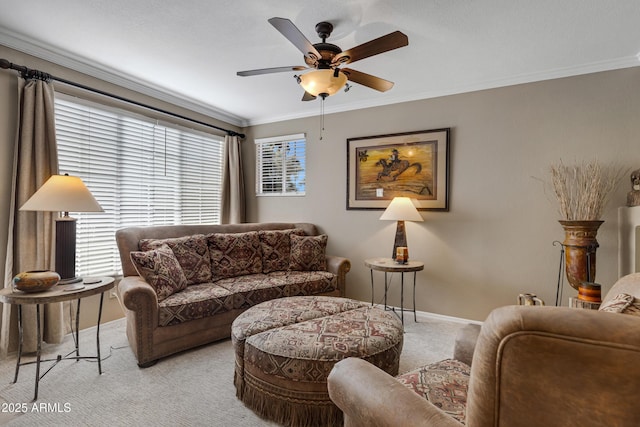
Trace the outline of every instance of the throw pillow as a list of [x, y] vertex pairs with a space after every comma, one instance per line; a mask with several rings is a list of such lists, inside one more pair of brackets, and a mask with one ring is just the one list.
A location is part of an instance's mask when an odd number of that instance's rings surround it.
[[634, 298], [634, 300], [630, 306], [622, 312], [625, 314], [628, 314], [636, 316], [640, 316], [640, 299], [638, 298]]
[[262, 255], [258, 232], [253, 231], [242, 233], [214, 233], [207, 235], [211, 262], [212, 276], [212, 280], [216, 280], [243, 275], [262, 273]]
[[623, 293], [617, 295], [613, 298], [600, 306], [599, 311], [611, 312], [616, 313], [629, 314], [637, 316], [640, 316], [640, 299], [636, 298], [632, 295]]
[[599, 311], [611, 312], [616, 313], [622, 313], [633, 301], [634, 297], [631, 295], [622, 293], [617, 295], [612, 299], [603, 304], [599, 307]]
[[290, 265], [290, 270], [301, 271], [326, 271], [326, 253], [327, 235], [311, 236], [299, 236], [291, 233], [290, 238], [291, 242]]
[[300, 236], [304, 236], [304, 231], [300, 229], [289, 229], [285, 230], [258, 230], [262, 252], [263, 262], [263, 273], [269, 273], [275, 271], [285, 271], [289, 269], [291, 248], [290, 241], [290, 235], [295, 234]]
[[149, 251], [141, 252], [135, 251], [130, 253], [130, 257], [139, 275], [145, 279], [154, 289], [160, 302], [169, 296], [187, 287], [187, 280], [171, 248], [167, 244], [160, 247]]
[[188, 285], [211, 282], [211, 270], [209, 250], [206, 237], [202, 234], [187, 236], [177, 238], [159, 239], [146, 239], [140, 240], [139, 245], [141, 251], [148, 251], [154, 249], [166, 244], [171, 248], [186, 277]]

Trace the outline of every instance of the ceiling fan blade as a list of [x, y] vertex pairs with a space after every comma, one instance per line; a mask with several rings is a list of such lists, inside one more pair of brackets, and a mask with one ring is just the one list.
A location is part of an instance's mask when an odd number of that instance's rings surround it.
[[393, 87], [394, 83], [390, 81], [381, 78], [348, 68], [340, 69], [347, 77], [351, 81], [368, 87], [379, 91], [383, 92], [387, 91]]
[[284, 72], [291, 71], [298, 71], [307, 69], [307, 67], [301, 66], [287, 66], [283, 67], [266, 68], [253, 70], [241, 71], [237, 72], [237, 76], [251, 76], [265, 74]]
[[305, 91], [305, 92], [301, 100], [304, 101], [308, 101], [315, 100], [317, 97]]
[[357, 46], [342, 52], [334, 57], [332, 64], [344, 64], [353, 62], [372, 56], [392, 50], [403, 47], [408, 45], [408, 37], [403, 33], [399, 31], [395, 31], [386, 35]]
[[293, 22], [285, 18], [273, 17], [267, 21], [272, 25], [293, 44], [303, 53], [305, 57], [312, 57], [316, 60], [321, 58], [321, 55], [313, 45], [293, 23]]

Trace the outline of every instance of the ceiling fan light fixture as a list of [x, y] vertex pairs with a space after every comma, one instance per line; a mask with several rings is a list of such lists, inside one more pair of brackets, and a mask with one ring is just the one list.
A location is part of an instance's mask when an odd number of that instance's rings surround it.
[[338, 70], [334, 71], [333, 69], [318, 69], [299, 76], [299, 84], [311, 95], [318, 96], [325, 94], [326, 97], [334, 94], [344, 87], [347, 82], [347, 76]]

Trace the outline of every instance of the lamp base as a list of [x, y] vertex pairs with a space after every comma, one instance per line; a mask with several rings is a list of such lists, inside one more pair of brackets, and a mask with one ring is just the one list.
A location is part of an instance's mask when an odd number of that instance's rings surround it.
[[66, 215], [56, 219], [56, 236], [55, 259], [55, 269], [62, 279], [58, 283], [62, 285], [80, 282], [82, 278], [76, 276], [75, 272], [76, 252], [76, 219]]
[[397, 227], [395, 237], [394, 245], [391, 259], [396, 259], [396, 255], [397, 247], [407, 247], [407, 241], [405, 227], [405, 222], [401, 220], [397, 220]]

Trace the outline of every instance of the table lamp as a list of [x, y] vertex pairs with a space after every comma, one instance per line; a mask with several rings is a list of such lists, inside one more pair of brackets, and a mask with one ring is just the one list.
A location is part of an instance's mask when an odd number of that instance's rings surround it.
[[404, 221], [423, 221], [422, 217], [410, 198], [406, 197], [395, 197], [386, 209], [380, 218], [380, 220], [397, 220], [397, 226], [393, 248], [392, 259], [396, 259], [396, 253], [397, 247], [407, 247], [407, 240]]
[[76, 219], [69, 216], [69, 212], [103, 212], [102, 208], [80, 178], [66, 174], [64, 175], [52, 175], [31, 197], [19, 210], [24, 211], [55, 211], [62, 212], [63, 216], [56, 218], [55, 270], [62, 277], [58, 284], [65, 285], [79, 282], [83, 279], [75, 275], [76, 251]]

